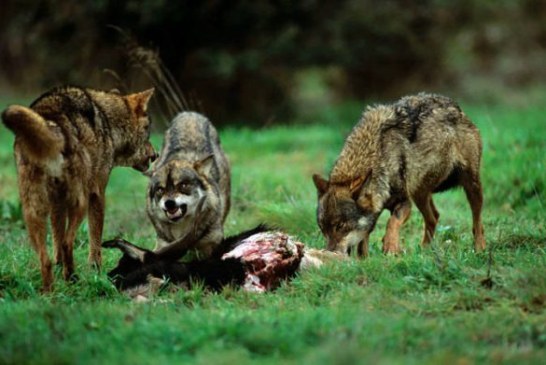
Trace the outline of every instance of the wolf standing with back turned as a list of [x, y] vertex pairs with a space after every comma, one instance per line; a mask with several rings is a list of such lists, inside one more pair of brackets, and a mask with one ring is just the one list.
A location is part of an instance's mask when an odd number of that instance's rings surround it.
[[87, 213], [89, 221], [90, 262], [99, 267], [101, 263], [101, 244], [105, 207], [105, 191], [111, 170], [116, 166], [128, 166], [144, 172], [155, 157], [155, 152], [149, 141], [150, 122], [147, 116], [147, 105], [153, 93], [153, 89], [139, 93], [123, 96], [116, 92], [106, 92], [75, 87], [61, 87], [44, 94], [28, 107], [13, 104], [2, 113], [2, 121], [15, 135], [14, 149], [18, 175], [19, 192], [26, 226], [32, 245], [39, 255], [44, 291], [49, 291], [53, 283], [52, 265], [46, 247], [47, 220], [50, 215], [56, 262], [63, 265], [63, 275], [66, 280], [74, 279], [73, 247], [77, 229]]
[[432, 199], [432, 194], [462, 185], [470, 204], [473, 220], [474, 247], [476, 251], [483, 251], [486, 245], [481, 218], [483, 197], [480, 179], [480, 167], [482, 144], [478, 130], [453, 100], [442, 96], [422, 93], [417, 95], [404, 97], [395, 104], [375, 106], [366, 110], [358, 124], [352, 130], [327, 180], [315, 174], [313, 179], [318, 192], [318, 202], [317, 217], [319, 226], [327, 239], [329, 249], [346, 253], [357, 245], [359, 255], [367, 256], [369, 234], [373, 229], [382, 210], [387, 209], [391, 212], [383, 242], [383, 253], [400, 253], [399, 230], [410, 216], [412, 201], [417, 206], [424, 218], [425, 224], [422, 245], [428, 245], [433, 238], [439, 215]]
[[[223, 239], [223, 225], [230, 207], [230, 166], [222, 147], [216, 130], [210, 121], [202, 115], [194, 112], [182, 112], [175, 117], [165, 134], [163, 147], [159, 158], [153, 165], [148, 189], [147, 206], [148, 215], [157, 232], [156, 252], [166, 250], [175, 240], [186, 247], [179, 247], [184, 252], [191, 249], [202, 258], [208, 257]], [[171, 246], [170, 251], [175, 252]]]

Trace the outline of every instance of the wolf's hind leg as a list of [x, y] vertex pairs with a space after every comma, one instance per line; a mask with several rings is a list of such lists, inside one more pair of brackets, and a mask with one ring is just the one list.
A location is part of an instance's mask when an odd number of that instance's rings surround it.
[[74, 266], [73, 251], [77, 230], [83, 220], [85, 213], [85, 205], [79, 205], [69, 211], [68, 222], [64, 240], [62, 246], [62, 252], [61, 256], [63, 261], [63, 276], [65, 280], [73, 280], [76, 278], [74, 274]]
[[483, 225], [481, 219], [481, 212], [483, 204], [483, 192], [480, 180], [479, 175], [470, 173], [462, 179], [462, 184], [471, 208], [473, 220], [473, 230], [475, 251], [479, 252], [485, 250], [486, 246], [486, 241], [485, 241]]
[[416, 205], [422, 214], [424, 219], [424, 231], [422, 240], [420, 244], [424, 247], [429, 245], [433, 238], [435, 233], [435, 229], [438, 222], [439, 214], [435, 207], [433, 202], [431, 193], [426, 193], [428, 194], [419, 195], [413, 198]]
[[53, 277], [52, 264], [47, 252], [46, 242], [47, 224], [46, 226], [47, 214], [34, 214], [25, 212], [24, 217], [30, 241], [34, 250], [37, 252], [39, 257], [42, 280], [42, 291], [47, 292], [51, 291], [53, 283]]
[[61, 208], [56, 206], [51, 210], [52, 237], [53, 236], [54, 251], [55, 263], [58, 265], [62, 265], [63, 261], [62, 254], [63, 253], [62, 246], [65, 238], [66, 226], [66, 219], [67, 219], [65, 211]]
[[99, 270], [102, 262], [101, 251], [101, 241], [103, 230], [105, 205], [104, 188], [100, 193], [92, 193], [90, 196], [88, 212], [89, 228], [89, 243], [90, 241], [89, 263]]
[[386, 254], [397, 254], [401, 252], [399, 241], [400, 230], [401, 228], [409, 218], [411, 214], [411, 203], [408, 199], [395, 206], [388, 221], [385, 235], [383, 238], [383, 246], [382, 251]]

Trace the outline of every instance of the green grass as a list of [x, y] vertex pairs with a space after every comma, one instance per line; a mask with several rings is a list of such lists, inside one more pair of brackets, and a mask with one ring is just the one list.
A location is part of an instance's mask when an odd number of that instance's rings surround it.
[[[256, 295], [229, 288], [215, 295], [197, 287], [191, 290], [161, 293], [144, 305], [131, 302], [112, 287], [104, 272], [99, 274], [87, 267], [87, 227], [80, 228], [75, 253], [79, 282], [68, 286], [57, 273], [56, 287], [52, 294], [41, 295], [37, 256], [29, 248], [19, 206], [12, 149], [12, 136], [2, 127], [0, 137], [0, 363], [199, 363], [240, 364], [253, 363], [314, 364], [393, 363], [416, 364], [463, 363], [543, 363], [546, 356], [546, 133], [544, 127], [545, 106], [536, 105], [514, 108], [501, 106], [465, 105], [465, 110], [481, 129], [484, 142], [483, 180], [485, 193], [484, 222], [489, 252], [477, 255], [472, 250], [470, 211], [462, 191], [452, 191], [434, 197], [442, 217], [432, 249], [422, 250], [419, 246], [423, 221], [416, 209], [402, 233], [404, 256], [387, 258], [380, 253], [380, 242], [388, 216], [383, 214], [371, 238], [371, 257], [365, 261], [351, 260], [302, 274], [273, 293]], [[305, 118], [305, 124], [260, 130], [230, 129], [221, 130], [222, 143], [232, 163], [233, 205], [225, 227], [228, 235], [264, 221], [278, 226], [315, 248], [324, 245], [315, 222], [316, 193], [310, 177], [313, 172], [327, 173], [364, 105], [355, 103], [322, 110]], [[105, 238], [121, 234], [146, 247], [153, 247], [154, 233], [144, 213], [146, 179], [137, 173], [121, 167], [113, 172], [108, 189]], [[114, 266], [120, 254], [104, 250], [104, 271]], [[157, 147], [162, 136], [154, 136]]]

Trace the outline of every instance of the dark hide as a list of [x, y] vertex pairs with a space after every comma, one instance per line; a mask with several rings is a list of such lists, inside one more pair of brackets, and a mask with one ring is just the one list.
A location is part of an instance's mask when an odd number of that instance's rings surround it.
[[165, 249], [158, 252], [154, 252], [134, 245], [120, 238], [103, 242], [102, 246], [106, 248], [118, 248], [124, 253], [117, 266], [107, 274], [118, 290], [125, 290], [148, 283], [148, 276], [162, 278], [176, 284], [187, 283], [194, 281], [201, 282], [208, 288], [215, 290], [219, 290], [224, 286], [229, 284], [240, 285], [244, 282], [245, 274], [243, 265], [239, 260], [233, 259], [222, 260], [221, 256], [239, 245], [241, 241], [257, 233], [268, 231], [271, 229], [262, 224], [253, 229], [225, 238], [208, 259], [183, 263], [178, 261], [186, 253], [178, 247], [188, 247], [182, 241], [180, 245], [176, 242]]

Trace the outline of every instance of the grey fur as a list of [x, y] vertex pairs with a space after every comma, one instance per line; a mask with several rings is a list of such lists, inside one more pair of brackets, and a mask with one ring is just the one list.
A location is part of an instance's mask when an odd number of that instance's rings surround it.
[[[195, 249], [201, 256], [208, 256], [215, 246], [219, 244], [223, 237], [223, 224], [230, 209], [230, 164], [221, 146], [217, 131], [209, 120], [202, 115], [194, 112], [183, 112], [175, 117], [165, 134], [164, 143], [160, 156], [153, 166], [147, 196], [147, 213], [156, 230], [158, 238], [156, 250], [164, 249], [172, 242], [184, 236], [193, 235], [193, 244], [187, 249]], [[168, 211], [167, 205], [175, 207]]]

